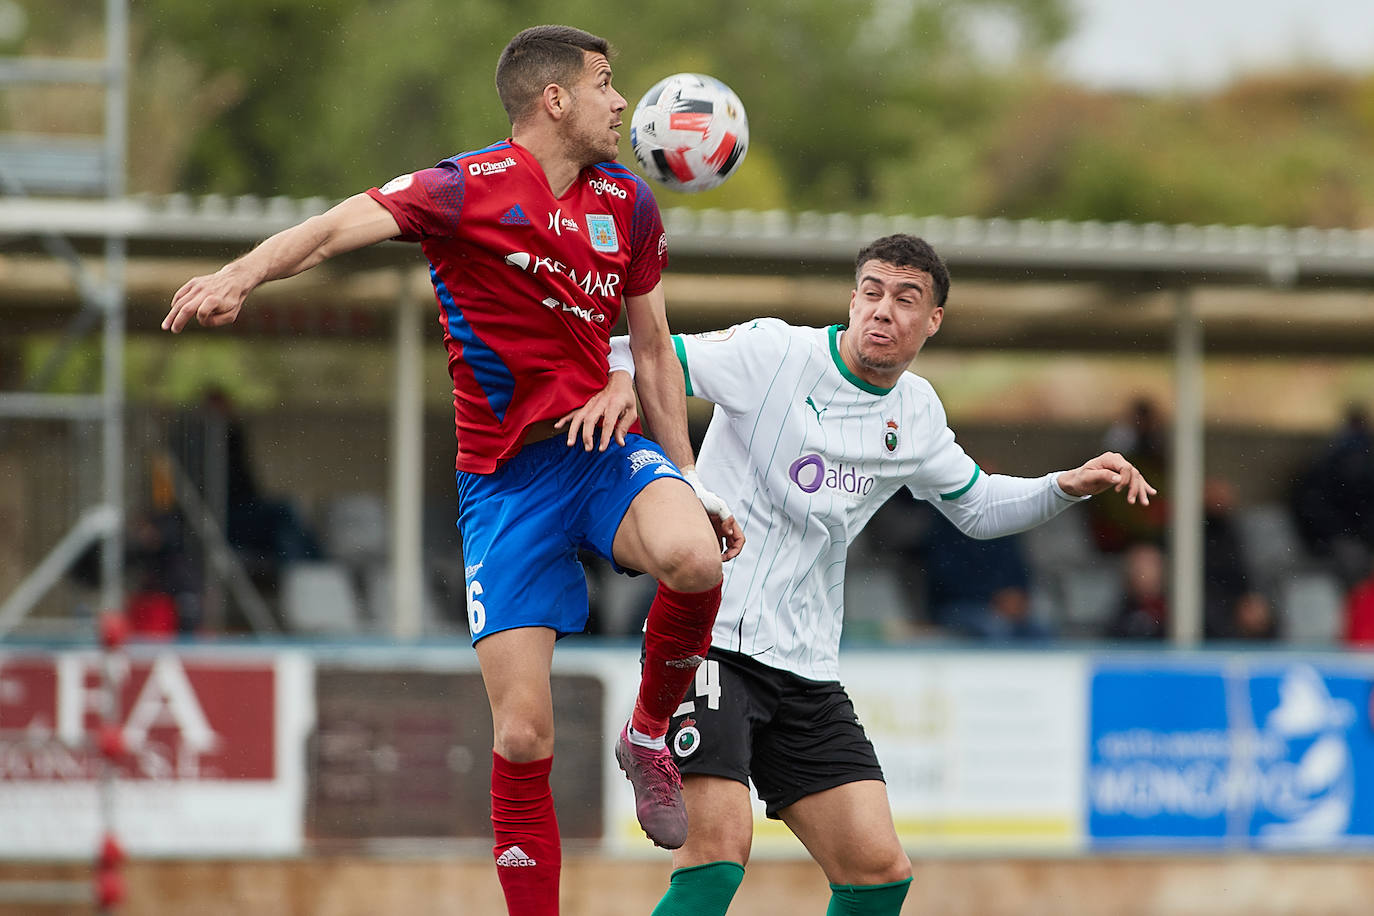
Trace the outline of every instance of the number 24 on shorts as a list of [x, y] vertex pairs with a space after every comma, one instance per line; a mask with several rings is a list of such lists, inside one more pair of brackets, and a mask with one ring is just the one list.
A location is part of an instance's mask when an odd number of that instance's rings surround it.
[[[721, 686], [720, 679], [719, 662], [708, 658], [698, 667], [694, 681], [695, 695], [698, 699], [705, 698], [707, 708], [714, 710], [720, 709]], [[696, 702], [688, 698], [674, 711], [673, 716], [687, 715], [696, 711]]]

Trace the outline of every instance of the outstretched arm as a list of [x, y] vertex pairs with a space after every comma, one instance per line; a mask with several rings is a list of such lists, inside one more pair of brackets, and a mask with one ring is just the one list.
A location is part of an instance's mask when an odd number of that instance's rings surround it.
[[327, 211], [272, 236], [241, 257], [212, 274], [193, 278], [181, 287], [173, 298], [169, 312], [160, 325], [164, 329], [178, 334], [194, 317], [201, 325], [212, 327], [233, 323], [247, 295], [261, 283], [298, 274], [334, 256], [397, 236], [401, 231], [389, 211], [366, 194], [357, 194]]
[[1023, 531], [1049, 520], [1076, 502], [1111, 488], [1126, 490], [1129, 502], [1148, 505], [1149, 497], [1157, 492], [1143, 477], [1138, 470], [1119, 454], [1106, 453], [1073, 470], [1051, 473], [1039, 478], [1024, 478], [994, 474], [980, 476], [959, 499], [932, 501], [942, 513], [965, 534], [978, 539], [996, 538]]
[[667, 455], [682, 471], [705, 506], [718, 536], [724, 541], [723, 559], [729, 560], [738, 554], [744, 543], [744, 536], [737, 521], [719, 498], [702, 486], [695, 472], [695, 460], [687, 430], [685, 385], [681, 366], [674, 351], [666, 320], [666, 309], [662, 287], [660, 283], [646, 294], [626, 297], [625, 308], [635, 371], [635, 384], [645, 421], [651, 434]]

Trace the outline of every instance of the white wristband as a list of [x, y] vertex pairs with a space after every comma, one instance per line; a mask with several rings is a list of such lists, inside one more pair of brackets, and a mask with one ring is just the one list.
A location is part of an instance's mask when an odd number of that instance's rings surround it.
[[683, 472], [683, 476], [690, 485], [708, 513], [724, 521], [731, 518], [733, 514], [723, 499], [705, 487], [701, 481], [694, 467]]
[[629, 339], [625, 336], [617, 336], [610, 339], [610, 352], [608, 358], [608, 373], [618, 371], [628, 372], [633, 380], [635, 374], [635, 365], [632, 352], [629, 345]]

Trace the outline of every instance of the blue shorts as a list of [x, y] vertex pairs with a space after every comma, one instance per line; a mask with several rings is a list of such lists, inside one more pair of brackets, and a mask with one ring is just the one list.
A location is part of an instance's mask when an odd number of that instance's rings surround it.
[[532, 626], [549, 627], [560, 636], [584, 631], [588, 616], [588, 586], [577, 552], [585, 548], [614, 563], [612, 552], [615, 535], [632, 500], [647, 485], [660, 477], [684, 478], [656, 444], [639, 435], [627, 434], [624, 447], [612, 442], [605, 452], [585, 451], [580, 441], [569, 447], [563, 435], [559, 434], [529, 445], [491, 474], [456, 473], [459, 509], [458, 525], [464, 555], [468, 619], [473, 642], [500, 630]]

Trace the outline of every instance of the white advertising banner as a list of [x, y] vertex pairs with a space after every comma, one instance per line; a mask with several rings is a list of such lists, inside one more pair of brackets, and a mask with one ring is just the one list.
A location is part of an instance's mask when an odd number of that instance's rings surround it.
[[[1083, 850], [1083, 781], [1085, 754], [1086, 660], [1080, 655], [1051, 653], [942, 653], [848, 650], [841, 652], [842, 679], [883, 766], [896, 825], [905, 846], [916, 852], [1002, 851], [1036, 853], [1074, 852]], [[618, 730], [632, 706], [639, 672], [635, 654], [577, 652], [556, 654], [556, 668], [598, 670], [606, 680], [607, 731]], [[618, 855], [663, 855], [646, 840], [636, 821], [631, 790], [607, 754], [606, 848]], [[806, 856], [804, 848], [780, 822], [766, 819], [762, 803], [755, 798], [754, 856]]]
[[985, 850], [1033, 852], [1080, 851], [1083, 845], [1083, 778], [1085, 755], [1086, 666], [1083, 657], [1065, 654], [853, 652], [841, 655], [842, 677], [882, 764], [899, 835], [908, 849], [940, 851]]
[[92, 858], [106, 829], [134, 856], [279, 856], [302, 851], [305, 789], [305, 744], [313, 719], [312, 663], [306, 654], [291, 652], [198, 656], [169, 648], [116, 656], [113, 661], [120, 682], [118, 726], [126, 752], [119, 757], [107, 824], [103, 815], [100, 779], [103, 761], [95, 737], [100, 726], [102, 657], [96, 652], [0, 653], [0, 857], [33, 859]]

